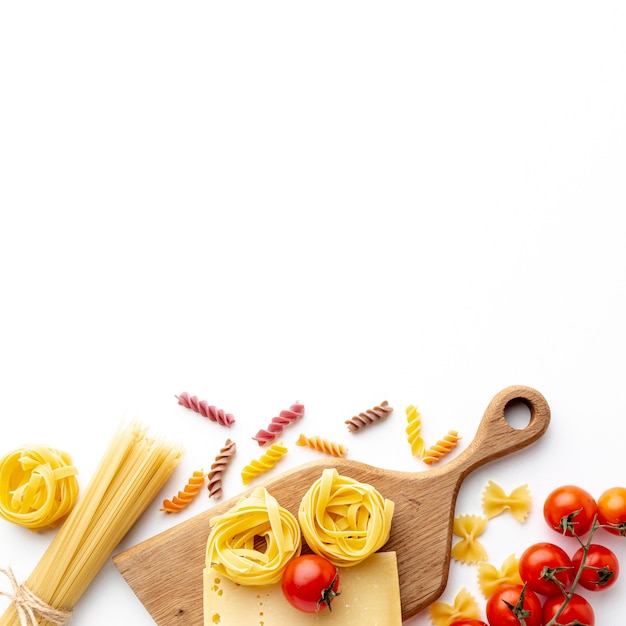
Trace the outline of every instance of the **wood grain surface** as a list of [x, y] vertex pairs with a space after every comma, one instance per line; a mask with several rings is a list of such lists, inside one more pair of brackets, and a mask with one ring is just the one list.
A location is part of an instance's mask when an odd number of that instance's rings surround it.
[[[386, 497], [396, 502], [390, 539], [382, 549], [397, 551], [403, 619], [408, 619], [437, 599], [445, 588], [448, 577], [453, 522], [456, 499], [462, 481], [470, 472], [488, 462], [523, 448], [540, 438], [549, 426], [550, 410], [544, 397], [537, 390], [524, 386], [510, 386], [498, 393], [487, 406], [474, 438], [467, 448], [445, 464], [425, 471], [405, 472], [386, 470], [350, 460], [331, 458], [307, 463], [257, 485], [266, 487], [279, 503], [296, 515], [302, 497], [326, 467], [336, 467], [339, 473], [373, 485]], [[224, 512], [253, 489], [248, 490], [137, 545], [117, 554], [113, 559], [115, 565], [159, 626], [203, 626], [202, 578], [210, 518]], [[524, 429], [516, 429], [506, 421], [505, 410], [510, 404], [523, 401], [530, 409], [530, 421]]]

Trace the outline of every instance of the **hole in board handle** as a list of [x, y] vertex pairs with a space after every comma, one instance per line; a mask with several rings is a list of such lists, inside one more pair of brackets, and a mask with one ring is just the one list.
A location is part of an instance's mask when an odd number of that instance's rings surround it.
[[517, 430], [524, 430], [530, 422], [531, 418], [531, 413], [530, 408], [524, 400], [520, 399], [515, 399], [506, 404], [504, 411], [504, 416], [508, 425]]

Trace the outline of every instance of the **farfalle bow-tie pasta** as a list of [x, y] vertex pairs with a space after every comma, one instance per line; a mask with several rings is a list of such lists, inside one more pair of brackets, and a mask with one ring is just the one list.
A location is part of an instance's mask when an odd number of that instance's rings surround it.
[[325, 557], [335, 565], [346, 567], [359, 563], [382, 547], [388, 541], [395, 504], [381, 495], [373, 486], [339, 474], [335, 468], [328, 468], [323, 471], [321, 478], [314, 482], [301, 501], [298, 516], [303, 535], [307, 543], [313, 551]]
[[210, 523], [212, 528], [207, 545], [206, 565], [238, 584], [253, 585], [273, 584], [280, 581], [285, 566], [291, 558], [300, 554], [301, 548], [301, 535], [297, 520], [293, 514], [279, 505], [276, 499], [264, 488], [257, 488], [247, 497], [243, 498], [227, 512], [212, 519]]

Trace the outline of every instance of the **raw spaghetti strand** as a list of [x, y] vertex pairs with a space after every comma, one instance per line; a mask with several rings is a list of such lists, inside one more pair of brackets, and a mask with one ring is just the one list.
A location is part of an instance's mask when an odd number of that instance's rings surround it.
[[[118, 544], [162, 489], [177, 465], [182, 454], [182, 448], [149, 434], [146, 427], [134, 422], [126, 426], [120, 426], [103, 456], [89, 484], [24, 584], [42, 602], [58, 610], [71, 611]], [[0, 626], [21, 626], [19, 611], [14, 601], [0, 618]], [[38, 626], [54, 626], [55, 622], [41, 617]]]

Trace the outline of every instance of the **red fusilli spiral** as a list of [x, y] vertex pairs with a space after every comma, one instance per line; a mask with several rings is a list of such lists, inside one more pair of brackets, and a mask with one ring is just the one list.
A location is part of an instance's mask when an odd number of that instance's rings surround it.
[[210, 405], [205, 401], [198, 400], [197, 396], [190, 396], [187, 392], [183, 392], [178, 396], [174, 396], [178, 399], [178, 404], [190, 409], [211, 420], [223, 426], [229, 427], [236, 421], [233, 415], [215, 407]]
[[256, 435], [251, 438], [258, 442], [259, 447], [274, 440], [281, 434], [284, 427], [289, 425], [296, 421], [304, 415], [304, 405], [296, 403], [291, 406], [289, 410], [284, 410], [280, 412], [278, 416], [273, 418], [267, 428], [259, 430]]
[[387, 415], [393, 411], [393, 408], [389, 406], [386, 400], [374, 408], [358, 414], [349, 420], [345, 421], [350, 431], [355, 432], [373, 423], [384, 419]]

